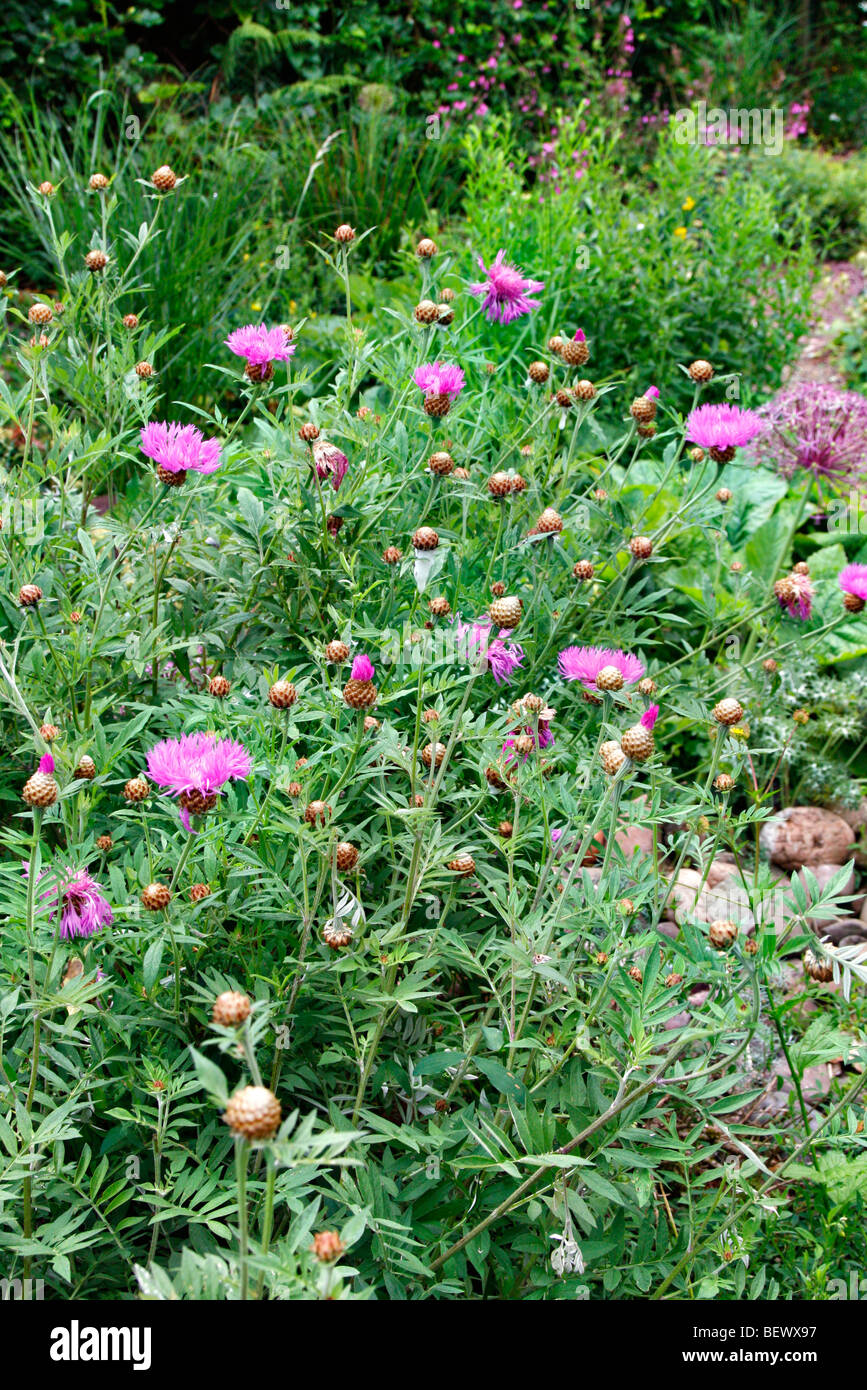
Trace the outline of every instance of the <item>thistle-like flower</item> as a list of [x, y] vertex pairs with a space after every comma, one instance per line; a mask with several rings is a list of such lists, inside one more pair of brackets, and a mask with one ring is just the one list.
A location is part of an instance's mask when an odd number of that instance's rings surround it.
[[645, 668], [640, 659], [619, 649], [610, 649], [598, 647], [582, 647], [570, 646], [559, 653], [558, 666], [561, 677], [566, 681], [580, 681], [588, 691], [596, 692], [597, 678], [604, 668], [611, 667], [620, 672], [623, 685], [632, 685], [644, 676]]
[[[99, 885], [85, 869], [76, 870], [69, 868], [56, 878], [51, 874], [52, 884], [37, 896], [48, 905], [50, 918], [54, 918], [60, 908], [60, 936], [65, 939], [80, 937], [89, 937], [114, 920], [112, 910]], [[42, 870], [37, 876], [37, 884], [47, 877], [49, 870]], [[24, 868], [25, 876], [30, 870], [26, 864]]]
[[774, 585], [774, 593], [781, 608], [786, 609], [790, 617], [805, 621], [811, 618], [814, 590], [811, 581], [807, 575], [794, 571], [778, 579]]
[[497, 684], [510, 682], [514, 672], [522, 665], [524, 654], [523, 649], [519, 644], [506, 641], [511, 635], [510, 629], [500, 629], [496, 637], [492, 636], [493, 628], [490, 618], [486, 617], [465, 624], [458, 618], [456, 624], [456, 637], [458, 650], [462, 656], [474, 669], [489, 669]]
[[460, 393], [465, 384], [465, 375], [461, 368], [453, 364], [437, 361], [421, 365], [413, 375], [414, 382], [424, 394], [426, 402], [445, 401], [446, 409]]
[[712, 459], [718, 462], [729, 462], [735, 455], [736, 449], [747, 444], [760, 435], [765, 427], [764, 421], [757, 412], [725, 403], [721, 404], [705, 404], [692, 411], [686, 420], [686, 436], [692, 443], [707, 449]]
[[273, 376], [274, 363], [287, 361], [294, 355], [296, 347], [285, 327], [281, 325], [269, 329], [265, 324], [255, 325], [250, 324], [233, 331], [225, 341], [225, 345], [236, 355], [246, 359], [245, 371], [249, 379], [254, 382], [269, 381]]
[[348, 458], [342, 451], [332, 444], [319, 438], [312, 445], [313, 463], [316, 474], [320, 481], [330, 478], [334, 491], [338, 491], [349, 466]]
[[844, 602], [847, 609], [852, 612], [861, 612], [867, 602], [867, 565], [856, 563], [851, 563], [842, 569], [838, 577], [838, 584], [844, 595]]
[[226, 781], [247, 778], [252, 770], [252, 758], [240, 742], [218, 737], [211, 733], [200, 732], [162, 741], [149, 751], [147, 758], [148, 771], [153, 781], [178, 797], [181, 807], [180, 816], [185, 828], [190, 831], [190, 813], [202, 814], [214, 805]]
[[527, 297], [544, 289], [544, 283], [525, 278], [517, 267], [505, 260], [505, 252], [501, 249], [487, 269], [482, 258], [478, 256], [478, 263], [485, 279], [468, 285], [469, 294], [482, 300], [482, 309], [489, 321], [507, 324], [539, 307], [540, 301]]
[[146, 425], [140, 432], [142, 452], [157, 463], [166, 474], [179, 475], [192, 471], [207, 474], [213, 473], [220, 465], [220, 442], [215, 439], [205, 439], [201, 431], [191, 425], [182, 425], [176, 422], [162, 422], [154, 421]]

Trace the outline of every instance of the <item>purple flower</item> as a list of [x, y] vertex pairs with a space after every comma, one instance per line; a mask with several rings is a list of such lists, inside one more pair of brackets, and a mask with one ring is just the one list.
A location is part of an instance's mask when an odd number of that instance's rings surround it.
[[[89, 937], [106, 925], [111, 925], [113, 918], [112, 910], [100, 887], [85, 869], [75, 870], [69, 868], [63, 878], [58, 877], [52, 885], [39, 894], [40, 899], [48, 904], [50, 918], [55, 917], [59, 901], [61, 909], [60, 934], [62, 938]], [[37, 884], [48, 874], [49, 870], [42, 870], [37, 877]], [[25, 874], [29, 873], [29, 866], [24, 865]]]
[[457, 397], [465, 384], [465, 377], [462, 369], [455, 365], [436, 361], [432, 363], [424, 364], [415, 371], [413, 379], [416, 385], [429, 397], [442, 395], [451, 399]]
[[842, 569], [838, 577], [838, 583], [841, 590], [867, 603], [867, 565], [855, 563], [850, 563]]
[[218, 737], [211, 733], [201, 732], [161, 741], [147, 753], [148, 773], [156, 783], [180, 798], [181, 819], [186, 829], [190, 829], [189, 813], [203, 814], [212, 808], [226, 781], [246, 778], [252, 770], [252, 759], [239, 741]]
[[254, 325], [250, 324], [233, 331], [225, 341], [231, 352], [246, 359], [249, 364], [258, 367], [266, 367], [275, 362], [287, 361], [295, 353], [295, 345], [290, 340], [285, 328], [280, 326], [269, 329], [264, 325]]
[[540, 302], [527, 296], [544, 289], [544, 283], [525, 278], [517, 267], [504, 261], [505, 252], [501, 250], [487, 269], [482, 258], [478, 256], [478, 263], [486, 278], [482, 282], [471, 283], [468, 288], [471, 295], [483, 299], [482, 308], [489, 321], [507, 324], [539, 307]]
[[51, 754], [45, 753], [40, 759], [38, 765], [39, 772], [50, 775], [54, 773], [55, 769], [55, 761]]
[[794, 572], [777, 580], [774, 585], [774, 592], [781, 608], [786, 609], [791, 617], [805, 621], [811, 618], [814, 590], [808, 575]]
[[598, 647], [582, 647], [570, 646], [559, 653], [558, 666], [561, 677], [568, 681], [580, 681], [586, 689], [595, 692], [597, 688], [596, 681], [599, 672], [606, 667], [613, 667], [621, 673], [624, 685], [633, 684], [645, 674], [645, 668], [640, 659], [619, 649], [610, 649]]
[[324, 480], [330, 476], [334, 490], [338, 491], [349, 466], [349, 462], [347, 456], [335, 446], [326, 441], [319, 439], [312, 444], [312, 450], [315, 470], [318, 478]]
[[863, 472], [867, 466], [867, 398], [855, 392], [840, 390], [820, 382], [802, 382], [783, 391], [759, 411], [765, 431], [757, 440], [754, 451], [754, 461], [776, 467], [787, 478], [801, 469], [812, 471], [817, 476], [832, 479], [843, 479]]
[[193, 471], [205, 474], [213, 473], [220, 465], [220, 445], [217, 439], [205, 439], [200, 430], [191, 425], [184, 426], [175, 422], [155, 422], [146, 425], [140, 432], [142, 452], [167, 472], [174, 473]]
[[705, 404], [692, 411], [686, 420], [686, 436], [693, 443], [709, 450], [711, 457], [718, 462], [728, 462], [733, 458], [736, 449], [747, 444], [763, 431], [765, 424], [757, 412], [726, 404]]
[[647, 708], [641, 716], [639, 722], [647, 731], [652, 731], [659, 716], [660, 708], [658, 704], [653, 704]]
[[369, 657], [363, 654], [359, 654], [354, 658], [351, 670], [351, 680], [366, 682], [373, 680], [375, 675], [375, 669]]
[[523, 663], [524, 649], [518, 644], [505, 641], [510, 635], [510, 629], [500, 629], [496, 638], [491, 637], [491, 619], [486, 617], [473, 622], [464, 624], [458, 617], [456, 627], [458, 652], [474, 667], [487, 668], [493, 674], [496, 684], [509, 683], [515, 671]]

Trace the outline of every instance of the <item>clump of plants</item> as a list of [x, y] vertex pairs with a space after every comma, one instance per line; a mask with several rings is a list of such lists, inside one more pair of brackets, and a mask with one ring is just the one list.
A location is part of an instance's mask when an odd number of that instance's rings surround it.
[[[57, 295], [13, 299], [14, 273], [4, 275], [13, 366], [0, 403], [17, 441], [3, 478], [0, 680], [3, 689], [2, 1042], [6, 1093], [2, 1217], [10, 1276], [43, 1280], [51, 1297], [382, 1298], [736, 1297], [781, 1291], [748, 1252], [791, 1220], [797, 1165], [862, 1153], [860, 1039], [827, 1029], [792, 1061], [846, 1055], [837, 1085], [817, 1118], [800, 1105], [771, 1154], [742, 1113], [757, 1093], [746, 1055], [787, 954], [823, 1010], [834, 981], [849, 995], [867, 976], [856, 952], [819, 934], [846, 894], [839, 874], [809, 898], [794, 889], [781, 935], [759, 910], [766, 884], [753, 860], [758, 829], [773, 808], [751, 794], [748, 720], [776, 701], [779, 659], [863, 622], [867, 567], [856, 559], [824, 578], [795, 558], [793, 540], [817, 501], [817, 471], [746, 464], [768, 421], [730, 398], [734, 377], [697, 352], [671, 373], [626, 392], [608, 367], [608, 343], [550, 297], [561, 259], [518, 261], [510, 247], [485, 241], [477, 264], [427, 235], [414, 244], [415, 295], [357, 323], [351, 266], [364, 233], [345, 220], [316, 247], [346, 306], [330, 333], [331, 370], [324, 390], [305, 359], [310, 325], [287, 315], [215, 322], [207, 367], [228, 386], [229, 407], [166, 398], [138, 257], [190, 194], [183, 173], [161, 162], [147, 181], [148, 219], [126, 227], [101, 171], [80, 171], [93, 194], [89, 246], [51, 236], [59, 190], [30, 188], [56, 259]], [[689, 867], [701, 892], [720, 854], [736, 861], [754, 926], [672, 903], [679, 873]]]

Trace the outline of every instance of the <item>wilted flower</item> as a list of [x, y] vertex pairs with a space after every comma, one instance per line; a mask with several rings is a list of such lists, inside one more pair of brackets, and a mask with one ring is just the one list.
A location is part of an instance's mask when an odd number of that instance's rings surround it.
[[494, 677], [496, 683], [509, 683], [515, 671], [522, 664], [524, 653], [520, 644], [505, 641], [510, 635], [510, 629], [500, 629], [497, 636], [492, 638], [492, 626], [490, 618], [484, 617], [474, 622], [465, 623], [458, 619], [456, 629], [458, 651], [474, 667], [486, 664]]
[[781, 607], [787, 609], [789, 616], [808, 621], [811, 616], [814, 591], [811, 581], [807, 575], [794, 572], [780, 578], [774, 585], [774, 593]]
[[821, 382], [801, 382], [781, 392], [759, 412], [765, 429], [755, 443], [754, 456], [756, 462], [776, 467], [784, 476], [790, 477], [800, 469], [810, 470], [819, 477], [839, 480], [863, 472], [867, 463], [867, 398], [856, 392], [843, 391]]
[[193, 471], [205, 474], [213, 473], [220, 465], [220, 445], [217, 439], [205, 439], [200, 430], [192, 425], [184, 425], [174, 422], [160, 422], [154, 421], [143, 427], [140, 433], [142, 452], [168, 473], [177, 473]]
[[[112, 910], [100, 887], [85, 869], [76, 870], [68, 869], [65, 877], [58, 877], [47, 890], [39, 894], [40, 899], [49, 904], [51, 919], [55, 916], [59, 901], [61, 909], [60, 934], [62, 938], [89, 937], [106, 925], [111, 925], [113, 918]], [[37, 883], [43, 880], [50, 871], [44, 870], [37, 875]], [[29, 873], [29, 867], [24, 865], [25, 874]]]
[[489, 321], [507, 323], [539, 307], [539, 302], [527, 296], [544, 289], [544, 283], [524, 278], [519, 269], [504, 260], [505, 253], [501, 250], [487, 269], [482, 258], [478, 256], [478, 263], [485, 277], [483, 281], [470, 284], [468, 288], [470, 294], [483, 300], [482, 308]]
[[579, 681], [590, 691], [596, 691], [596, 680], [601, 670], [607, 667], [613, 667], [621, 673], [624, 685], [633, 684], [645, 674], [644, 664], [636, 657], [619, 649], [610, 649], [598, 647], [582, 647], [570, 646], [559, 653], [558, 664], [561, 677], [568, 681]]
[[225, 341], [231, 352], [246, 359], [248, 363], [256, 367], [265, 367], [277, 362], [287, 361], [295, 353], [295, 344], [291, 342], [284, 327], [278, 326], [270, 329], [263, 325], [247, 325], [232, 332]]
[[763, 431], [764, 422], [757, 412], [728, 404], [705, 404], [692, 411], [686, 420], [686, 436], [692, 443], [708, 449], [712, 458], [719, 462], [728, 462], [733, 458], [736, 449], [747, 444]]
[[334, 490], [338, 491], [349, 466], [348, 458], [340, 449], [326, 441], [318, 438], [312, 445], [314, 465], [317, 476], [320, 480], [324, 480], [330, 476]]
[[211, 733], [200, 732], [161, 741], [147, 755], [148, 772], [156, 783], [179, 797], [181, 805], [181, 819], [186, 829], [190, 829], [189, 813], [200, 814], [212, 807], [228, 780], [246, 778], [252, 770], [252, 760], [243, 745], [237, 741], [218, 737]]

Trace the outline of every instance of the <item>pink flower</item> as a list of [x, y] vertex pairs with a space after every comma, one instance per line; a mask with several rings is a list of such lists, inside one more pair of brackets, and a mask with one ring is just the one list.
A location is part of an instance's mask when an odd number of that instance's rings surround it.
[[263, 367], [279, 361], [287, 361], [295, 353], [295, 345], [289, 339], [285, 329], [281, 326], [269, 329], [264, 325], [250, 325], [234, 330], [224, 342], [235, 355], [246, 358], [247, 362], [255, 366]]
[[146, 425], [140, 432], [142, 452], [169, 473], [193, 471], [205, 474], [213, 473], [220, 465], [220, 445], [217, 439], [205, 439], [200, 430], [191, 425], [155, 421]]
[[323, 481], [330, 475], [334, 491], [338, 491], [349, 466], [349, 462], [347, 456], [335, 446], [325, 440], [319, 439], [312, 444], [312, 450], [315, 470], [318, 478]]
[[456, 628], [458, 650], [472, 667], [487, 666], [497, 683], [509, 683], [514, 672], [523, 663], [524, 649], [518, 644], [505, 641], [510, 635], [510, 629], [501, 629], [496, 638], [491, 638], [491, 619], [486, 617], [473, 622], [464, 624], [458, 617]]
[[544, 283], [524, 278], [517, 266], [504, 261], [505, 252], [501, 250], [487, 269], [482, 258], [478, 258], [479, 266], [486, 277], [483, 281], [470, 284], [468, 288], [471, 295], [483, 299], [482, 309], [489, 321], [507, 324], [539, 307], [540, 302], [527, 296], [544, 289]]
[[190, 830], [189, 813], [200, 814], [211, 807], [227, 781], [246, 778], [252, 770], [252, 761], [247, 751], [239, 741], [218, 737], [212, 733], [201, 732], [161, 741], [147, 753], [148, 773], [156, 783], [181, 799], [181, 819], [186, 829]]
[[838, 576], [838, 583], [841, 590], [867, 602], [867, 565], [855, 563], [851, 563], [843, 568]]
[[660, 709], [659, 704], [655, 704], [648, 707], [641, 716], [639, 722], [647, 731], [652, 731], [659, 715]]
[[464, 370], [455, 365], [436, 361], [432, 363], [424, 364], [415, 371], [413, 378], [415, 384], [428, 396], [444, 395], [451, 399], [457, 397], [465, 384]]
[[351, 670], [351, 679], [365, 682], [373, 680], [375, 675], [375, 669], [369, 657], [363, 654], [360, 654], [354, 658]]
[[619, 671], [623, 678], [624, 685], [631, 685], [645, 674], [644, 664], [636, 657], [619, 649], [610, 649], [598, 647], [582, 647], [570, 646], [559, 653], [558, 666], [561, 677], [568, 681], [579, 681], [590, 691], [597, 691], [596, 679], [602, 668], [613, 666]]
[[[76, 870], [66, 869], [66, 876], [55, 880], [51, 886], [39, 894], [40, 899], [49, 905], [49, 917], [54, 918], [59, 901], [61, 907], [60, 934], [62, 938], [89, 937], [106, 925], [111, 925], [113, 918], [112, 910], [100, 887], [85, 869]], [[50, 872], [43, 869], [37, 876], [37, 884]], [[24, 865], [25, 874], [29, 873], [29, 866]]]
[[654, 399], [659, 399], [660, 395], [660, 390], [654, 385], [650, 385], [643, 393], [644, 396]]
[[743, 409], [729, 404], [705, 404], [692, 411], [686, 420], [686, 436], [692, 443], [708, 449], [717, 461], [730, 461], [736, 448], [744, 446], [762, 432], [765, 424], [757, 412]]
[[46, 774], [53, 774], [55, 770], [55, 761], [51, 754], [45, 753], [39, 760], [38, 768], [39, 772]]
[[811, 618], [814, 589], [808, 576], [794, 572], [776, 581], [774, 591], [780, 606], [788, 611], [789, 616], [805, 621]]

